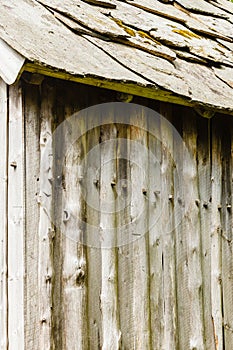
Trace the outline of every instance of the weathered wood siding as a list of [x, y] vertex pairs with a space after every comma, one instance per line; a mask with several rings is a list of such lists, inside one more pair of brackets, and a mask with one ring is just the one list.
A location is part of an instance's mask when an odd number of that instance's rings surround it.
[[[24, 309], [24, 349], [131, 350], [190, 349], [207, 350], [224, 349], [229, 350], [233, 349], [233, 309], [232, 198], [232, 170], [233, 122], [231, 116], [217, 115], [210, 120], [200, 117], [191, 108], [176, 106], [135, 97], [132, 102], [149, 107], [160, 113], [164, 118], [148, 118], [142, 106], [130, 118], [129, 123], [119, 123], [120, 112], [114, 107], [106, 113], [96, 114], [94, 109], [80, 119], [76, 131], [68, 117], [84, 108], [105, 102], [117, 101], [119, 95], [114, 92], [46, 78], [41, 87], [24, 84], [25, 183], [24, 262], [25, 266]], [[1, 262], [1, 296], [5, 293], [6, 287], [5, 256]], [[1, 251], [6, 251], [7, 229], [1, 221]], [[66, 119], [69, 127], [62, 130], [54, 142], [53, 133]], [[2, 298], [1, 319], [6, 317], [7, 300]], [[6, 329], [1, 325], [2, 339], [6, 339]], [[1, 179], [0, 190], [4, 197], [5, 186]], [[79, 132], [80, 138], [72, 139], [72, 132]], [[1, 349], [7, 349], [3, 340]], [[21, 292], [21, 285], [19, 280], [17, 287]], [[17, 111], [22, 110], [18, 103]], [[11, 323], [8, 330], [15, 326]]]
[[8, 158], [7, 153], [8, 133], [7, 122], [8, 124], [7, 101], [7, 87], [5, 83], [1, 80], [0, 81], [0, 147], [0, 155], [1, 153], [0, 162], [0, 199], [1, 197], [0, 206], [0, 328], [0, 346], [1, 350], [6, 349], [7, 343], [7, 308], [8, 310], [7, 301], [7, 176]]
[[24, 346], [24, 262], [24, 156], [24, 130], [23, 115], [22, 92], [20, 84], [10, 87], [6, 86], [1, 79], [0, 84], [0, 148], [1, 154], [0, 169], [0, 191], [1, 205], [0, 216], [0, 267], [1, 273], [0, 296], [0, 321], [1, 349], [22, 349]]

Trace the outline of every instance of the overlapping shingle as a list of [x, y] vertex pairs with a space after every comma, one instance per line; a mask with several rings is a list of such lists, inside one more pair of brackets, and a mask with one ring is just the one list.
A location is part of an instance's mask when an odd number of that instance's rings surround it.
[[120, 84], [134, 84], [134, 93], [138, 89], [147, 91], [151, 90], [150, 97], [160, 98], [158, 91], [172, 100], [172, 96], [182, 103], [193, 105], [204, 104], [210, 107], [233, 112], [233, 88], [232, 83], [233, 61], [233, 4], [226, 0], [196, 0], [192, 1], [186, 0], [167, 1], [149, 0], [140, 1], [136, 0], [68, 0], [63, 2], [55, 0], [0, 0], [1, 7], [0, 30], [0, 37], [10, 46], [21, 54], [30, 62], [30, 67], [42, 67], [45, 73], [47, 67], [50, 71], [66, 73], [72, 79], [76, 77], [82, 78], [85, 84], [87, 78], [102, 80], [106, 83], [114, 81]]

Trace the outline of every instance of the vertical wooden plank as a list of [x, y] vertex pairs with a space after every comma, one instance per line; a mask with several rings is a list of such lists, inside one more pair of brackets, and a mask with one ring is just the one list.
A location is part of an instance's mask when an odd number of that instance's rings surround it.
[[210, 230], [211, 226], [211, 210], [205, 206], [207, 202], [211, 206], [210, 200], [211, 200], [211, 144], [210, 130], [211, 126], [211, 121], [212, 120], [197, 116], [198, 133], [197, 154], [198, 184], [199, 198], [195, 204], [199, 206], [200, 214], [201, 246], [202, 252], [202, 261], [203, 283], [203, 301], [204, 329], [205, 349], [215, 349], [214, 334], [212, 317], [211, 312], [211, 234]]
[[222, 231], [221, 222], [221, 211], [218, 209], [221, 204], [222, 181], [221, 146], [221, 135], [219, 132], [219, 125], [215, 118], [213, 118], [212, 137], [212, 165], [211, 170], [212, 192], [211, 228], [211, 295], [212, 315], [213, 327], [214, 331], [215, 349], [219, 350], [223, 350], [223, 334], [222, 330], [223, 328], [222, 321], [223, 323], [222, 306], [222, 288], [221, 284], [222, 280], [222, 268], [221, 257], [222, 246], [221, 229]]
[[[101, 269], [102, 265], [101, 260], [101, 242], [97, 227], [98, 228], [100, 224], [100, 200], [99, 195], [100, 173], [100, 152], [95, 152], [92, 157], [92, 151], [99, 148], [100, 129], [99, 125], [100, 121], [100, 117], [98, 114], [94, 113], [89, 110], [86, 122], [88, 131], [86, 136], [87, 140], [87, 152], [91, 154], [87, 158], [87, 162], [86, 166], [92, 170], [88, 171], [87, 182], [89, 185], [86, 188], [86, 214], [88, 226], [88, 229], [86, 233], [87, 241], [87, 262], [88, 308], [88, 342], [89, 349], [99, 350], [103, 341], [102, 332], [102, 325], [100, 305], [101, 285], [102, 273]], [[95, 241], [90, 240], [95, 236]], [[97, 127], [93, 127], [97, 124]]]
[[[63, 165], [63, 201], [61, 217], [63, 218], [62, 232], [63, 238], [63, 278], [63, 309], [64, 315], [63, 338], [63, 349], [69, 349], [80, 350], [88, 348], [87, 318], [86, 301], [86, 250], [83, 244], [83, 239], [85, 227], [81, 224], [85, 219], [85, 211], [83, 186], [85, 181], [85, 162], [86, 150], [85, 129], [86, 125], [85, 120], [85, 116], [78, 119], [78, 129], [81, 135], [85, 135], [75, 140], [71, 145], [65, 136], [64, 142], [69, 144], [63, 147], [67, 149]], [[65, 117], [69, 118], [72, 114], [72, 106], [65, 106]], [[68, 132], [66, 127], [64, 133]]]
[[39, 215], [40, 214], [38, 202], [40, 175], [40, 101], [40, 96], [39, 87], [34, 85], [25, 84], [23, 90], [25, 95], [24, 99], [25, 121], [25, 182], [26, 186], [25, 191], [25, 242], [25, 268], [26, 272], [25, 281], [25, 323], [25, 348], [30, 349], [39, 350], [39, 338], [38, 325], [40, 324], [38, 298], [40, 292], [38, 288], [38, 241]]
[[177, 305], [178, 340], [178, 349], [188, 349], [189, 345], [190, 325], [189, 321], [190, 307], [189, 295], [187, 285], [188, 274], [187, 267], [187, 247], [186, 232], [184, 228], [185, 203], [186, 197], [186, 193], [184, 193], [183, 169], [185, 165], [183, 157], [185, 145], [184, 146], [182, 138], [183, 130], [183, 118], [182, 120], [183, 111], [182, 107], [176, 107], [174, 110], [174, 115], [180, 118], [174, 118], [174, 126], [177, 132], [177, 135], [174, 131], [174, 144], [173, 144], [176, 163], [176, 171], [174, 171], [174, 215], [175, 237], [176, 241], [175, 245], [176, 249], [176, 273], [177, 295], [176, 299]]
[[7, 85], [0, 78], [0, 155], [1, 153], [0, 162], [0, 199], [1, 197], [0, 206], [0, 275], [1, 273], [0, 282], [0, 350], [6, 350], [8, 341], [7, 330], [8, 317], [7, 314], [8, 310], [7, 281], [7, 193], [8, 151], [8, 128], [7, 123], [8, 123], [7, 100]]
[[18, 84], [9, 88], [9, 154], [8, 177], [8, 304], [9, 308], [8, 313], [8, 323], [9, 349], [15, 350], [24, 348], [24, 127], [22, 99], [22, 93], [20, 85]]
[[102, 323], [103, 341], [102, 350], [114, 349], [119, 349], [121, 340], [121, 334], [119, 328], [118, 303], [117, 278], [117, 262], [116, 247], [115, 210], [115, 195], [111, 184], [116, 172], [116, 144], [115, 140], [117, 135], [117, 130], [115, 124], [105, 124], [109, 118], [110, 123], [114, 120], [114, 115], [109, 111], [108, 119], [103, 116], [101, 131], [101, 138], [100, 153], [101, 157], [100, 192], [100, 234], [102, 237], [103, 242], [101, 247], [102, 251], [102, 270], [101, 293], [100, 297], [102, 317]]
[[137, 350], [150, 348], [150, 318], [149, 281], [148, 246], [148, 201], [147, 196], [148, 190], [148, 151], [147, 118], [144, 112], [143, 108], [134, 111], [130, 118], [130, 139], [128, 159], [130, 160], [130, 175], [131, 191], [130, 214], [131, 225], [130, 232], [132, 236], [138, 236], [137, 240], [133, 239], [130, 248], [129, 254], [133, 268], [132, 287], [132, 300], [133, 336], [131, 348]]
[[117, 192], [116, 215], [116, 222], [118, 245], [118, 281], [119, 303], [119, 309], [120, 329], [122, 334], [121, 345], [123, 349], [133, 348], [133, 338], [134, 338], [132, 302], [133, 296], [133, 273], [132, 250], [132, 245], [129, 232], [127, 232], [127, 227], [130, 223], [130, 211], [129, 206], [131, 199], [131, 193], [132, 189], [125, 187], [130, 181], [130, 163], [128, 155], [130, 140], [130, 125], [118, 124], [117, 129], [118, 138], [124, 140], [123, 142], [118, 142], [117, 149], [117, 157], [116, 188]]
[[161, 117], [161, 127], [162, 154], [161, 163], [161, 193], [163, 200], [161, 211], [161, 226], [163, 231], [162, 236], [162, 250], [163, 248], [162, 256], [163, 300], [164, 326], [164, 335], [162, 348], [167, 349], [175, 349], [177, 341], [177, 328], [176, 319], [177, 315], [176, 306], [176, 284], [175, 263], [176, 259], [175, 254], [174, 219], [174, 195], [173, 172], [176, 166], [173, 156], [173, 127], [171, 123], [172, 115], [172, 107], [166, 104], [161, 103], [160, 109]]
[[232, 122], [231, 117], [221, 116], [221, 126], [225, 125], [222, 131], [225, 137], [221, 137], [222, 149], [222, 206], [221, 210], [222, 216], [222, 229], [221, 233], [222, 245], [222, 292], [223, 314], [224, 344], [225, 349], [233, 349], [233, 268], [232, 229], [232, 175], [233, 171], [232, 164], [232, 141], [231, 137], [232, 127]]
[[162, 241], [163, 237], [161, 219], [163, 200], [163, 196], [161, 192], [162, 183], [161, 176], [161, 156], [162, 146], [160, 130], [160, 118], [149, 118], [149, 150], [155, 156], [149, 160], [149, 186], [150, 190], [149, 213], [149, 248], [150, 270], [150, 309], [151, 317], [150, 315], [151, 323], [151, 349], [162, 349], [162, 345], [164, 340], [164, 325], [163, 280], [163, 263], [162, 265], [163, 247]]
[[204, 349], [203, 328], [202, 288], [202, 277], [201, 254], [200, 220], [199, 219], [199, 209], [195, 202], [199, 199], [197, 183], [197, 166], [196, 162], [197, 156], [196, 157], [197, 135], [196, 122], [195, 115], [190, 113], [189, 118], [185, 115], [183, 122], [184, 129], [183, 130], [183, 138], [188, 152], [184, 152], [184, 165], [183, 169], [184, 179], [184, 191], [186, 198], [186, 212], [184, 218], [184, 226], [187, 243], [187, 267], [188, 271], [187, 288], [189, 293], [190, 303], [189, 317], [190, 327], [190, 332], [189, 345], [191, 349], [193, 348]]
[[52, 219], [52, 191], [53, 167], [52, 136], [52, 124], [54, 100], [54, 87], [47, 85], [43, 85], [42, 94], [40, 136], [40, 171], [39, 194], [38, 198], [40, 214], [38, 236], [39, 243], [38, 252], [38, 281], [39, 299], [38, 297], [40, 323], [39, 324], [39, 348], [44, 350], [50, 349], [52, 346], [51, 338], [52, 326], [52, 317], [51, 313], [52, 309], [52, 282], [55, 277], [53, 275], [52, 256], [51, 252], [54, 236], [54, 229]]

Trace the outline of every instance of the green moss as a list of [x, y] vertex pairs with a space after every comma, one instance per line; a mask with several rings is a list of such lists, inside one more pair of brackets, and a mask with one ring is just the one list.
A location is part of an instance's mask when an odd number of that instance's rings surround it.
[[201, 37], [194, 33], [187, 30], [173, 29], [172, 31], [175, 33], [182, 35], [182, 36], [187, 38], [190, 39], [194, 38], [201, 39]]
[[111, 17], [112, 20], [122, 28], [126, 31], [125, 32], [131, 36], [135, 37], [136, 35], [135, 31], [132, 29], [123, 24], [121, 20]]
[[[143, 38], [149, 39], [149, 40], [154, 42], [158, 45], [160, 45], [162, 44], [157, 41], [152, 37], [148, 34], [142, 31], [139, 31], [137, 32], [140, 37]], [[150, 41], [149, 44], [151, 44]]]

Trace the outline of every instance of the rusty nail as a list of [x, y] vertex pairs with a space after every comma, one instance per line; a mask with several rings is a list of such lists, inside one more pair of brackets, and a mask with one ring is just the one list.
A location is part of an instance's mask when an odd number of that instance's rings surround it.
[[94, 179], [93, 182], [93, 183], [98, 189], [99, 185], [99, 180], [98, 179]]
[[111, 187], [115, 187], [116, 185], [116, 180], [114, 178], [111, 182]]
[[64, 213], [63, 222], [67, 222], [69, 220], [70, 216], [70, 214], [68, 210], [64, 210]]
[[78, 181], [81, 185], [83, 181], [83, 176], [82, 176], [78, 178]]
[[10, 163], [10, 166], [14, 168], [17, 168], [17, 163], [18, 162], [14, 161]]
[[145, 195], [147, 195], [147, 191], [144, 187], [142, 190], [143, 195], [147, 196]]
[[51, 275], [47, 274], [46, 276], [46, 280], [47, 282], [51, 280]]

